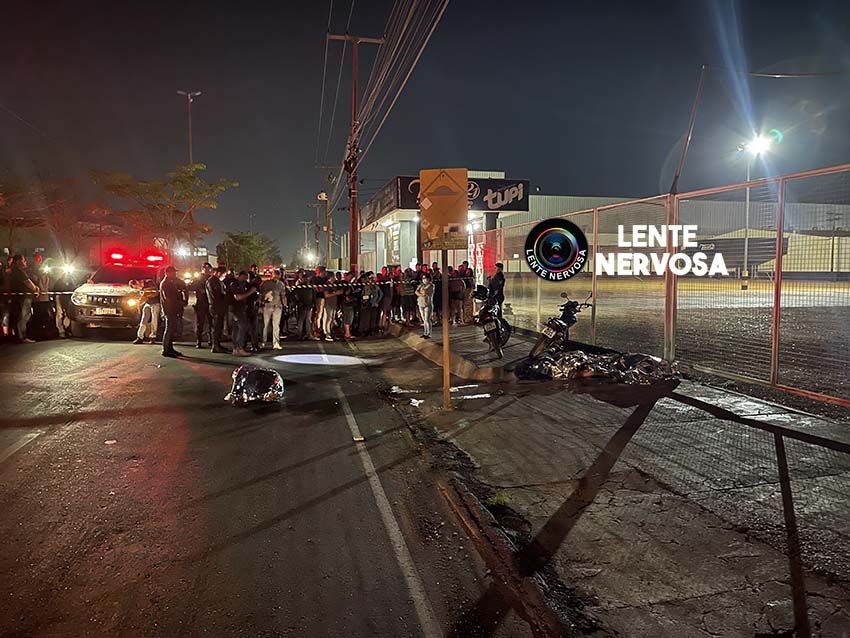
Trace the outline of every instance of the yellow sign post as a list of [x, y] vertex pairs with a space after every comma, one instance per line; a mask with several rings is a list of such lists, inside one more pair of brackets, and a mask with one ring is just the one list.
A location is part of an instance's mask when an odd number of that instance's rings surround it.
[[[423, 250], [440, 250], [442, 268], [441, 285], [443, 302], [449, 299], [448, 284], [448, 250], [463, 249], [468, 245], [467, 221], [468, 215], [468, 201], [467, 197], [468, 171], [465, 167], [460, 169], [426, 169], [420, 171], [420, 231]], [[442, 323], [443, 353], [443, 409], [451, 409], [450, 390], [450, 351], [449, 328], [446, 314], [443, 312]]]
[[443, 250], [466, 249], [468, 240], [467, 226], [468, 204], [467, 193], [468, 169], [426, 169], [420, 171], [420, 190], [419, 195], [422, 248], [428, 250]]

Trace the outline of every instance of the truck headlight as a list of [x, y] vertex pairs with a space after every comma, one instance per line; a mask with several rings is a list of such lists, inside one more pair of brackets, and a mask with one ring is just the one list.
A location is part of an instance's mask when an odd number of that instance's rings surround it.
[[130, 298], [126, 300], [126, 305], [129, 307], [136, 307], [138, 304], [138, 300], [134, 298]]
[[87, 301], [87, 297], [85, 293], [74, 292], [71, 296], [71, 301], [76, 305], [84, 305]]

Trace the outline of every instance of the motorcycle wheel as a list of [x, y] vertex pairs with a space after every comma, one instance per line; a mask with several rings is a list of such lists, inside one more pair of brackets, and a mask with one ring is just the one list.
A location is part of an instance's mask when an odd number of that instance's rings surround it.
[[504, 319], [500, 319], [500, 324], [501, 328], [500, 335], [500, 344], [503, 348], [506, 345], [512, 333], [512, 328], [508, 322]]
[[499, 359], [503, 358], [503, 353], [499, 337], [498, 336], [495, 331], [488, 334], [488, 338], [491, 346], [494, 351]]
[[551, 340], [547, 337], [541, 334], [533, 347], [530, 353], [530, 358], [535, 358], [539, 356], [549, 347]]

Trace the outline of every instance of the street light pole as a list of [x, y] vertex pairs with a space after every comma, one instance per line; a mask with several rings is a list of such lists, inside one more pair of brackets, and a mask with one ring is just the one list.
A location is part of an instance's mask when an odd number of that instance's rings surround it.
[[192, 103], [194, 98], [201, 95], [201, 91], [186, 91], [178, 90], [176, 94], [183, 95], [187, 98], [188, 131], [188, 162], [191, 167], [193, 164], [193, 147], [192, 124]]
[[742, 290], [748, 290], [749, 268], [749, 245], [750, 223], [750, 187], [752, 164], [757, 157], [770, 149], [772, 142], [769, 138], [759, 135], [746, 144], [739, 144], [737, 148], [738, 152], [747, 152], [746, 173], [745, 204], [744, 247], [743, 266], [740, 276], [742, 281], [741, 286]]
[[750, 205], [750, 188], [749, 183], [751, 180], [751, 170], [753, 158], [750, 154], [747, 158], [746, 169], [746, 179], [747, 185], [745, 195], [745, 217], [744, 240], [743, 269], [742, 274], [742, 278], [746, 280], [749, 276], [748, 267], [748, 251], [749, 229]]

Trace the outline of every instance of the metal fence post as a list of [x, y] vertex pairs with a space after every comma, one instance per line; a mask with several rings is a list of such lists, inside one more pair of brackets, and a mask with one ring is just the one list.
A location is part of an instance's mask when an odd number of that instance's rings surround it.
[[593, 208], [593, 244], [591, 249], [594, 254], [591, 285], [592, 287], [591, 294], [592, 301], [591, 312], [590, 341], [592, 345], [596, 345], [597, 297], [597, 288], [596, 259], [595, 255], [598, 251], [598, 226], [599, 208]]
[[[668, 266], [665, 272], [664, 279], [664, 359], [672, 362], [676, 355], [676, 322], [677, 300], [677, 277]], [[666, 222], [669, 230], [671, 225], [679, 224], [678, 197], [670, 193], [665, 204], [666, 210]], [[672, 231], [668, 230], [667, 235], [667, 250], [670, 251], [672, 240]]]
[[535, 328], [538, 329], [541, 325], [541, 306], [542, 284], [542, 277], [535, 277], [536, 281], [536, 319]]
[[795, 635], [801, 638], [810, 638], [811, 632], [808, 615], [804, 572], [802, 564], [801, 549], [797, 524], [794, 509], [790, 478], [784, 441], [782, 435], [777, 432], [774, 436], [782, 499], [783, 513], [785, 522], [789, 567], [792, 589], [792, 598], [795, 623]]
[[782, 287], [782, 273], [784, 230], [784, 219], [786, 180], [780, 177], [778, 184], [777, 210], [776, 221], [776, 241], [774, 265], [774, 276], [773, 309], [771, 331], [771, 350], [769, 379], [771, 385], [777, 385], [779, 378], [778, 366], [779, 362], [780, 328], [781, 295]]

